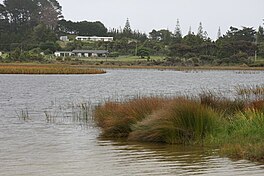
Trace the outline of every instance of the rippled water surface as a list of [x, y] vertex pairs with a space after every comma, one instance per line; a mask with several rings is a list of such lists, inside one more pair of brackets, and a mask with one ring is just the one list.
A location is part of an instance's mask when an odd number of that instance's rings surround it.
[[[109, 99], [125, 99], [140, 95], [173, 95], [190, 93], [194, 94], [204, 89], [220, 91], [227, 95], [232, 95], [235, 85], [249, 85], [264, 84], [264, 72], [211, 71], [187, 72], [151, 70], [108, 70], [107, 74], [101, 75], [0, 75], [0, 175], [50, 176], [65, 175], [79, 176], [86, 175], [251, 175], [264, 175], [264, 165], [247, 161], [232, 161], [227, 158], [222, 158], [217, 155], [217, 151], [212, 149], [165, 145], [134, 143], [129, 143], [122, 141], [111, 141], [98, 138], [100, 131], [94, 124], [90, 116], [84, 122], [75, 110], [78, 104], [82, 103], [94, 106]], [[21, 112], [29, 112], [28, 118], [21, 118]], [[54, 118], [48, 122], [45, 112]]]

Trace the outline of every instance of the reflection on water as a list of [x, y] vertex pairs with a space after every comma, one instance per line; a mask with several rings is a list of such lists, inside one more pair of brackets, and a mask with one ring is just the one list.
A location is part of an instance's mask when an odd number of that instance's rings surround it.
[[[227, 158], [218, 157], [216, 150], [206, 148], [140, 143], [135, 143], [102, 139], [98, 138], [100, 131], [94, 124], [91, 115], [91, 107], [110, 98], [119, 99], [142, 95], [169, 95], [181, 92], [195, 92], [205, 88], [219, 90], [227, 94], [231, 94], [235, 85], [242, 84], [264, 84], [263, 71], [256, 74], [238, 74], [232, 71], [184, 72], [149, 70], [110, 70], [104, 75], [4, 75], [0, 75], [0, 175], [50, 176], [67, 175], [172, 175], [264, 175], [263, 165], [246, 161], [232, 161]], [[27, 109], [29, 118], [18, 118], [17, 113]]]

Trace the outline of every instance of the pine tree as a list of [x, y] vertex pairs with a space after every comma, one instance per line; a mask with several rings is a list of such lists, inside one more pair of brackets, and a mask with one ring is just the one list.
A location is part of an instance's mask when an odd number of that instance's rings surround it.
[[259, 43], [264, 42], [264, 28], [261, 26], [259, 26], [256, 36], [256, 43]]
[[123, 28], [123, 33], [126, 35], [128, 35], [132, 33], [132, 31], [130, 25], [129, 19], [127, 18], [124, 29]]
[[208, 35], [207, 31], [204, 31], [203, 35], [203, 39], [206, 40], [208, 39]]
[[222, 36], [220, 26], [217, 33], [217, 39], [218, 39]]
[[174, 33], [175, 38], [179, 39], [182, 38], [182, 33], [180, 27], [179, 19], [177, 19], [177, 22]]
[[201, 38], [204, 38], [204, 33], [201, 21], [199, 24], [197, 35], [198, 36]]
[[188, 35], [191, 35], [192, 34], [191, 25], [189, 28]]

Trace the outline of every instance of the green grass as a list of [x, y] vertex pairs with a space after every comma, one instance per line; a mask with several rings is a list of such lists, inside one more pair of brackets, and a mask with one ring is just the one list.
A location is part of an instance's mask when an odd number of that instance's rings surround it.
[[142, 58], [138, 56], [120, 56], [118, 57], [112, 57], [114, 58], [108, 57], [102, 57], [88, 58], [84, 57], [78, 58], [78, 59], [86, 61], [96, 61], [100, 62], [100, 61], [117, 62], [136, 62], [141, 61], [156, 60], [156, 61], [158, 60], [162, 61], [166, 58], [163, 56], [150, 56], [149, 60], [147, 57], [143, 58]]

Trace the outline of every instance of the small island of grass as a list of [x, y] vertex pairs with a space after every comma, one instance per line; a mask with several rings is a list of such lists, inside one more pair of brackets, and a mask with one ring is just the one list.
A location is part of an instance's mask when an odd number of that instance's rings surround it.
[[239, 99], [234, 99], [228, 98], [208, 92], [192, 97], [181, 96], [169, 98], [161, 97], [143, 97], [123, 102], [108, 102], [97, 107], [94, 113], [94, 118], [97, 124], [102, 130], [102, 137], [113, 138], [124, 138], [130, 141], [151, 142], [173, 144], [209, 146], [219, 148], [219, 154], [225, 156], [237, 159], [248, 159], [254, 161], [264, 161], [264, 97], [264, 86], [255, 87], [238, 87], [237, 92], [240, 97]]
[[101, 74], [106, 73], [104, 70], [91, 68], [81, 68], [68, 65], [61, 65], [51, 64], [41, 65], [33, 64], [35, 65], [17, 64], [11, 64], [9, 65], [0, 65], [0, 74]]

